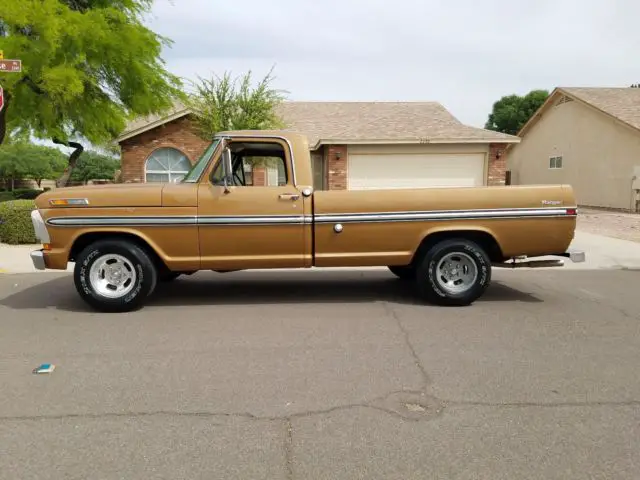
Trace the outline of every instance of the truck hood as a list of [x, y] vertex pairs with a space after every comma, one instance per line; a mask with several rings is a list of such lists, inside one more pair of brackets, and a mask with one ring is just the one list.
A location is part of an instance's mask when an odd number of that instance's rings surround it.
[[84, 186], [61, 188], [45, 192], [37, 197], [35, 202], [37, 207], [42, 209], [51, 208], [49, 201], [55, 199], [87, 199], [89, 203], [85, 208], [116, 207], [157, 207], [162, 206], [162, 192], [165, 184], [159, 183], [141, 183], [139, 184], [116, 184]]

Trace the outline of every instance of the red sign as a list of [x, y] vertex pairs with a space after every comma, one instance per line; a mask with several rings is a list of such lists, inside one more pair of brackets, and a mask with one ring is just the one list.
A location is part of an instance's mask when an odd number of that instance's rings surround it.
[[17, 73], [22, 71], [22, 67], [21, 60], [0, 60], [0, 73], [6, 72]]
[[0, 87], [0, 112], [1, 112], [4, 106], [4, 94], [3, 89], [4, 88]]

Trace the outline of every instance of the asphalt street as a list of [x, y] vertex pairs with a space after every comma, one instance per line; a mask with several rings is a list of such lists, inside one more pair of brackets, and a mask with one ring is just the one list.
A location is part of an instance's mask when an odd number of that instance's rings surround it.
[[[144, 310], [116, 315], [93, 313], [78, 298], [68, 273], [0, 275], [0, 479], [368, 479], [640, 479], [640, 270], [532, 271], [494, 271], [494, 281], [484, 298], [468, 308], [434, 307], [418, 303], [411, 288], [385, 271], [199, 273], [159, 287]], [[43, 362], [57, 365], [52, 374], [34, 375], [31, 370]]]

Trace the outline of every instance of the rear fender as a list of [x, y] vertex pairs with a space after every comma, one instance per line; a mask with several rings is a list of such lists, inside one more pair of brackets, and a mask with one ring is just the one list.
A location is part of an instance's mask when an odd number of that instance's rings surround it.
[[413, 252], [412, 263], [419, 259], [430, 247], [439, 241], [448, 238], [464, 238], [478, 242], [486, 250], [492, 261], [502, 261], [503, 257], [501, 244], [499, 239], [495, 233], [485, 227], [474, 225], [449, 225], [435, 227], [427, 230], [422, 234], [420, 243]]

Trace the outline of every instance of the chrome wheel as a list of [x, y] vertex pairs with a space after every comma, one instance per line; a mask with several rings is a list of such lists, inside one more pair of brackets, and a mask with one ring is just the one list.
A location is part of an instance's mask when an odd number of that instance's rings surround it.
[[438, 263], [434, 273], [435, 279], [439, 287], [450, 294], [459, 294], [471, 289], [477, 280], [478, 274], [478, 270], [476, 264], [469, 254], [458, 252], [452, 252], [443, 256]]
[[119, 298], [128, 294], [134, 287], [137, 279], [137, 275], [132, 262], [123, 256], [116, 254], [107, 254], [96, 259], [90, 269], [89, 276], [89, 281], [95, 292], [102, 296], [109, 298]]

